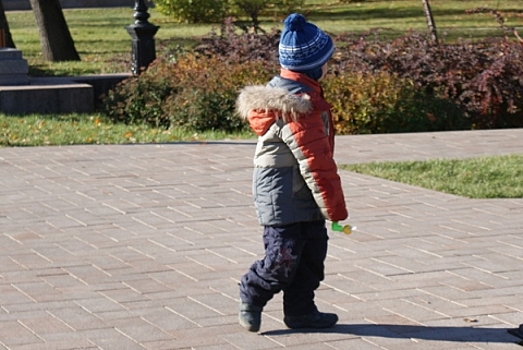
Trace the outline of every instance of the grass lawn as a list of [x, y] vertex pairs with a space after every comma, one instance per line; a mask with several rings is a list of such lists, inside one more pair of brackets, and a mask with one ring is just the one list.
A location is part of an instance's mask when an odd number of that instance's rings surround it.
[[178, 128], [166, 130], [144, 125], [130, 125], [109, 122], [101, 115], [83, 115], [79, 114], [59, 115], [30, 115], [22, 117], [14, 116], [8, 116], [0, 114], [0, 147], [31, 146], [51, 146], [82, 144], [120, 144], [177, 142], [182, 141], [198, 141], [232, 139], [242, 139], [255, 137], [251, 132], [237, 133], [233, 135], [218, 131], [209, 131], [201, 133]]
[[519, 155], [514, 155], [490, 157], [484, 157], [462, 160], [436, 160], [400, 162], [379, 162], [366, 164], [348, 165], [343, 165], [339, 168], [389, 180], [426, 188], [451, 194], [472, 198], [523, 198], [523, 154]]
[[[124, 28], [134, 22], [132, 8], [107, 8], [101, 9], [96, 8], [92, 9], [63, 9], [64, 13], [77, 50], [81, 58], [81, 62], [47, 62], [42, 59], [41, 48], [36, 24], [33, 13], [29, 11], [6, 12], [15, 46], [22, 51], [30, 66], [30, 75], [45, 75], [70, 76], [88, 74], [123, 72], [130, 71], [131, 37]], [[203, 36], [212, 29], [212, 25], [185, 25], [175, 23], [151, 9], [152, 17], [151, 22], [161, 27], [155, 38], [158, 54], [161, 50], [162, 42], [168, 40], [173, 41], [180, 45], [190, 46], [197, 42], [197, 38]]]

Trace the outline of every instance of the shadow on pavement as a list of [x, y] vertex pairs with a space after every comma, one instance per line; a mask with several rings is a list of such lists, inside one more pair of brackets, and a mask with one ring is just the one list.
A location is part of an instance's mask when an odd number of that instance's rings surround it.
[[288, 335], [295, 333], [308, 333], [312, 332], [349, 334], [358, 336], [367, 337], [402, 338], [408, 339], [410, 338], [428, 340], [459, 342], [511, 343], [522, 345], [521, 339], [508, 333], [506, 328], [496, 328], [452, 327], [430, 326], [403, 325], [381, 324], [374, 325], [364, 324], [356, 324], [348, 325], [340, 324], [333, 328], [321, 330], [304, 329], [300, 330], [293, 330], [289, 329], [268, 331], [260, 334], [268, 336]]

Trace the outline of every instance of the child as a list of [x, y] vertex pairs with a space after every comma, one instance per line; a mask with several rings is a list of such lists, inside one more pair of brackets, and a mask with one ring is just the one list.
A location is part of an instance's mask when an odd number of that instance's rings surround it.
[[260, 224], [264, 227], [263, 239], [265, 248], [265, 258], [255, 262], [241, 280], [240, 287], [241, 302], [239, 316], [240, 324], [251, 332], [260, 330], [262, 309], [277, 292], [283, 291], [284, 322], [288, 328], [326, 328], [334, 326], [338, 320], [337, 314], [319, 312], [314, 302], [314, 292], [319, 286], [324, 277], [324, 262], [327, 252], [327, 232], [324, 219], [335, 221], [345, 220], [348, 216], [340, 180], [333, 157], [334, 133], [330, 111], [331, 106], [324, 100], [319, 82], [327, 72], [326, 64], [333, 54], [334, 46], [330, 37], [299, 14], [292, 14], [286, 19], [279, 46], [280, 75], [275, 77], [265, 86], [248, 86], [242, 90], [237, 102], [238, 113], [249, 121], [251, 128], [259, 135], [254, 160], [253, 190], [255, 205]]

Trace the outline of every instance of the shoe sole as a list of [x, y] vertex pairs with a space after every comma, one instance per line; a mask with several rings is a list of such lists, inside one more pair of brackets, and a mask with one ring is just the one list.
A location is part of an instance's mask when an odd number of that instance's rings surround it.
[[331, 325], [307, 325], [309, 324], [292, 325], [286, 324], [286, 326], [290, 329], [325, 329], [334, 327], [337, 324], [335, 323]]
[[284, 322], [287, 327], [291, 329], [301, 329], [305, 328], [316, 329], [323, 329], [330, 328], [334, 327], [337, 323], [339, 318], [335, 318], [337, 319], [329, 323], [321, 324], [313, 324], [306, 322], [289, 322], [284, 319]]

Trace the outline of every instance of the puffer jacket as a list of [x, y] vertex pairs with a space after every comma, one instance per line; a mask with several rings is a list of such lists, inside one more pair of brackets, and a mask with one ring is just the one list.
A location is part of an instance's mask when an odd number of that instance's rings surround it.
[[253, 191], [255, 205], [260, 224], [264, 226], [274, 226], [325, 219], [333, 221], [341, 221], [348, 217], [341, 182], [333, 156], [334, 136], [330, 111], [331, 106], [324, 100], [321, 87], [316, 81], [302, 74], [282, 69], [280, 75], [273, 78], [267, 86], [247, 86], [241, 91], [237, 101], [237, 110], [240, 116], [247, 119], [251, 127], [259, 137], [254, 158]]

